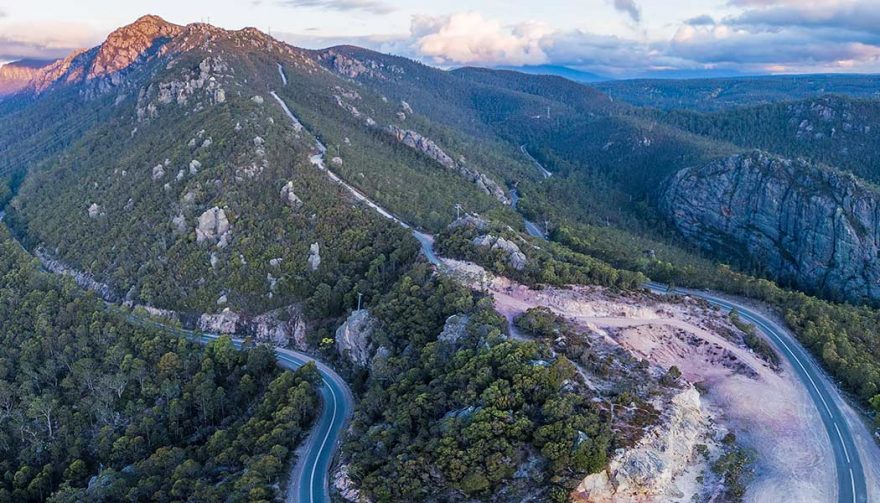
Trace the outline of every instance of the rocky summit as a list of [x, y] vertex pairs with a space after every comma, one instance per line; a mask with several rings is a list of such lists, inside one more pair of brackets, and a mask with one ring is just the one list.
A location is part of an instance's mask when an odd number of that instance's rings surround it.
[[[0, 501], [143, 501], [554, 502], [826, 501], [868, 501], [876, 458], [869, 441], [880, 406], [880, 181], [880, 102], [872, 76], [765, 77], [678, 83], [610, 82], [596, 88], [544, 72], [561, 73], [551, 64], [520, 71], [467, 67], [451, 69], [348, 45], [316, 50], [298, 48], [253, 28], [227, 29], [202, 22], [177, 24], [150, 14], [110, 32], [103, 42], [51, 61], [20, 61], [0, 66], [0, 474]], [[431, 50], [448, 66], [442, 37], [479, 38], [471, 57], [495, 56], [489, 22], [469, 13], [465, 30], [417, 19], [418, 43], [400, 49]], [[525, 49], [554, 58], [543, 36]], [[517, 28], [511, 41], [533, 36]], [[736, 310], [715, 308], [721, 297]], [[228, 2], [211, 9], [245, 8]]]

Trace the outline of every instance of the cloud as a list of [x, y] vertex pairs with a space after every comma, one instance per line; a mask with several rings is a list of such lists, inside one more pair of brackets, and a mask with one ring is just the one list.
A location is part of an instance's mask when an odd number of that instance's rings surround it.
[[524, 23], [510, 27], [503, 27], [499, 21], [484, 18], [481, 14], [474, 12], [464, 12], [442, 17], [414, 16], [411, 25], [411, 35], [413, 39], [413, 46], [418, 54], [440, 65], [529, 65], [547, 63], [547, 56], [542, 45], [550, 30], [542, 23]]
[[706, 15], [702, 15], [687, 19], [684, 23], [688, 25], [695, 26], [716, 25], [716, 22], [712, 16]]
[[362, 11], [378, 15], [388, 14], [395, 11], [394, 7], [380, 0], [283, 0], [279, 4], [289, 7], [295, 7], [318, 8], [339, 11]]
[[13, 60], [24, 58], [51, 59], [65, 56], [76, 49], [91, 47], [96, 45], [107, 35], [96, 31], [89, 26], [77, 23], [61, 22], [46, 22], [42, 23], [4, 23], [0, 29], [0, 59]]
[[832, 28], [863, 32], [875, 35], [880, 34], [880, 4], [875, 2], [861, 1], [841, 2], [819, 1], [819, 2], [799, 4], [785, 2], [748, 10], [729, 20], [730, 24], [758, 27]]
[[639, 23], [641, 19], [641, 10], [634, 0], [612, 0], [612, 4], [615, 9], [629, 16], [634, 22]]
[[362, 36], [323, 37], [316, 34], [287, 35], [283, 38], [295, 44], [315, 48], [348, 43], [412, 58], [443, 67], [471, 65], [484, 66], [506, 66], [556, 64], [618, 77], [634, 77], [656, 72], [699, 74], [703, 72], [729, 74], [760, 74], [776, 72], [880, 71], [880, 19], [873, 17], [880, 9], [865, 1], [833, 1], [817, 0], [806, 5], [792, 0], [736, 0], [738, 6], [733, 14], [721, 19], [706, 15], [683, 20], [670, 39], [632, 38], [597, 34], [581, 30], [556, 30], [536, 21], [507, 25], [477, 12], [461, 12], [445, 16], [413, 16], [408, 33]]

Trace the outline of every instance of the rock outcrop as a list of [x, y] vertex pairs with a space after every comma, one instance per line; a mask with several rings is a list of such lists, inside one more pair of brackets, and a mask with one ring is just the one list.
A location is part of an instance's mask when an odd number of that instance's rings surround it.
[[759, 152], [752, 152], [716, 161], [702, 167], [682, 170], [670, 179], [660, 198], [660, 207], [683, 236], [707, 250], [759, 264], [781, 280], [794, 282], [802, 288], [853, 301], [880, 299], [880, 199], [880, 193], [852, 176], [801, 161], [791, 161]]
[[351, 478], [349, 474], [349, 465], [341, 465], [333, 474], [333, 481], [332, 485], [336, 492], [343, 501], [350, 503], [370, 503], [372, 500], [362, 494], [357, 485]]
[[445, 322], [443, 330], [438, 336], [437, 341], [451, 346], [455, 346], [461, 338], [467, 335], [467, 327], [470, 320], [468, 316], [464, 315], [451, 315]]
[[660, 423], [649, 430], [633, 448], [619, 451], [611, 461], [606, 471], [587, 476], [572, 493], [572, 500], [578, 502], [626, 502], [663, 501], [667, 495], [675, 494], [674, 477], [685, 470], [695, 454], [695, 446], [706, 438], [709, 433], [709, 422], [703, 411], [698, 391], [691, 386], [672, 397], [664, 412]]
[[516, 270], [520, 270], [524, 269], [528, 262], [527, 258], [516, 244], [502, 237], [495, 236], [490, 234], [476, 236], [471, 242], [478, 247], [485, 247], [493, 249], [501, 250], [505, 253], [508, 264]]
[[30, 81], [40, 73], [41, 69], [54, 62], [50, 60], [44, 60], [26, 59], [5, 64], [0, 67], [0, 96], [5, 96], [13, 94], [25, 88]]
[[415, 131], [401, 128], [394, 125], [388, 125], [387, 130], [395, 140], [421, 153], [435, 161], [445, 168], [456, 173], [475, 184], [482, 191], [496, 198], [504, 204], [511, 204], [507, 194], [496, 182], [484, 174], [467, 166], [462, 162], [456, 162], [433, 141]]
[[371, 337], [376, 325], [376, 321], [365, 308], [352, 312], [345, 322], [336, 330], [336, 347], [338, 353], [356, 366], [365, 367], [369, 364], [372, 350]]
[[317, 242], [310, 245], [309, 255], [307, 260], [310, 270], [316, 271], [320, 265], [321, 261], [320, 250], [320, 246]]
[[217, 207], [214, 207], [202, 213], [198, 220], [198, 225], [195, 230], [196, 234], [197, 243], [208, 242], [216, 242], [219, 248], [223, 248], [228, 244], [230, 225], [224, 210]]
[[284, 186], [281, 191], [281, 197], [283, 202], [296, 211], [302, 207], [303, 203], [299, 197], [295, 194], [294, 190], [294, 186], [292, 181], [288, 181]]
[[227, 308], [219, 313], [201, 315], [198, 322], [198, 326], [200, 330], [211, 333], [234, 334], [238, 336], [250, 336], [259, 342], [263, 342], [282, 347], [292, 347], [303, 350], [308, 349], [308, 344], [306, 340], [307, 327], [304, 315], [300, 306], [294, 304], [253, 317], [250, 317]]

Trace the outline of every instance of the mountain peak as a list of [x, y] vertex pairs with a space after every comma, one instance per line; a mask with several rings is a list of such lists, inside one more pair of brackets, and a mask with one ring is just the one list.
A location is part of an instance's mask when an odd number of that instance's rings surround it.
[[129, 66], [138, 59], [158, 50], [159, 47], [182, 31], [183, 27], [168, 22], [158, 16], [152, 15], [146, 15], [139, 18], [133, 23], [113, 31], [99, 48], [93, 65], [88, 75], [89, 79], [117, 72]]

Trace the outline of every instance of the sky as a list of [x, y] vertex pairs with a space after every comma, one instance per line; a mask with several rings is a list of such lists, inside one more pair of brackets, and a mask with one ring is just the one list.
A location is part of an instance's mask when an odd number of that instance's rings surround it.
[[648, 76], [748, 75], [783, 73], [880, 73], [880, 0], [432, 0], [160, 0], [156, 1], [80, 0], [75, 2], [56, 0], [0, 1], [0, 61], [60, 57], [75, 49], [97, 45], [113, 30], [149, 13], [179, 24], [203, 21], [230, 29], [254, 26], [294, 45], [313, 49], [347, 43], [405, 56], [441, 67], [472, 66], [560, 65], [617, 78]]

